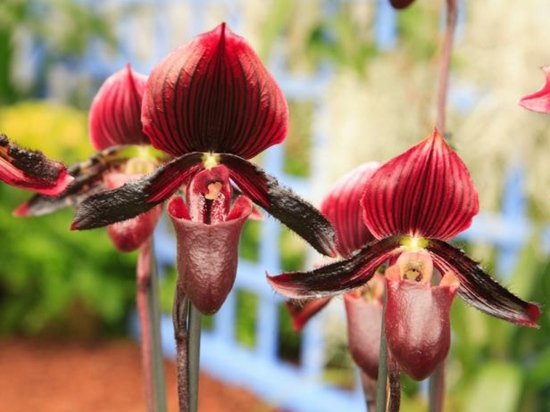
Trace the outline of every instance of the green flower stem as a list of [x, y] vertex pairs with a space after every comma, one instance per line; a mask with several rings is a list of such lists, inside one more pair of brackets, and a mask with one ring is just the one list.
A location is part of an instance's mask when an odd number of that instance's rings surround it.
[[137, 285], [136, 298], [141, 337], [141, 349], [145, 388], [145, 395], [147, 403], [147, 410], [153, 412], [166, 412], [166, 404], [163, 356], [160, 337], [160, 314], [158, 298], [158, 278], [152, 238], [141, 246], [137, 267]]

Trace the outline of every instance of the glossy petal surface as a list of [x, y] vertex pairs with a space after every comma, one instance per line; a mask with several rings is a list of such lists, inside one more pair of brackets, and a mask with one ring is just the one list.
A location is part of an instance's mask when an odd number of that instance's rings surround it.
[[538, 305], [524, 301], [513, 294], [486, 273], [480, 266], [461, 251], [442, 241], [436, 240], [430, 240], [427, 249], [431, 252], [437, 267], [445, 272], [450, 271], [454, 272], [460, 282], [459, 294], [466, 302], [484, 312], [496, 317], [524, 326], [537, 327], [537, 322], [540, 315], [540, 309]]
[[334, 230], [328, 220], [313, 206], [288, 189], [280, 185], [276, 179], [257, 166], [240, 157], [228, 154], [222, 154], [219, 159], [230, 171], [231, 178], [244, 194], [274, 217], [291, 229], [312, 245], [318, 252], [331, 256], [335, 256], [335, 235]]
[[10, 185], [29, 190], [42, 194], [52, 196], [62, 193], [73, 179], [68, 173], [64, 165], [49, 159], [41, 153], [37, 151], [26, 150], [9, 141], [5, 135], [0, 134], [0, 180]]
[[360, 203], [366, 182], [378, 168], [379, 164], [375, 162], [371, 162], [360, 166], [345, 175], [337, 181], [328, 194], [323, 200], [320, 207], [321, 213], [326, 216], [333, 226], [336, 232], [336, 241], [338, 252], [343, 256], [348, 256], [354, 251], [359, 249], [374, 239], [368, 230], [363, 220], [363, 213]]
[[187, 220], [188, 212], [182, 199], [178, 196], [170, 202], [168, 209], [177, 237], [177, 267], [179, 275], [178, 285], [179, 291], [184, 293], [202, 314], [213, 314], [221, 307], [234, 284], [237, 266], [239, 237], [244, 223], [252, 211], [252, 203], [246, 197], [242, 196], [237, 199], [226, 221], [211, 225]]
[[209, 32], [203, 34], [171, 53], [154, 69], [149, 78], [144, 99], [143, 116], [144, 131], [150, 138], [155, 147], [177, 156], [191, 151], [231, 153], [247, 158], [251, 158], [273, 144], [280, 143], [287, 134], [288, 112], [286, 101], [280, 89], [244, 38], [233, 34], [224, 23]]
[[201, 162], [202, 153], [189, 153], [166, 164], [159, 168], [153, 173], [137, 181], [128, 183], [117, 189], [102, 192], [89, 197], [78, 206], [77, 212], [71, 228], [80, 230], [100, 227], [131, 218], [149, 210], [157, 204], [167, 200], [185, 182], [197, 171], [196, 166]]
[[550, 113], [550, 65], [542, 68], [544, 72], [545, 76], [545, 82], [541, 89], [535, 92], [524, 97], [520, 100], [519, 104], [525, 108], [532, 111], [542, 113]]
[[149, 144], [149, 138], [142, 132], [141, 115], [141, 108], [147, 77], [135, 72], [128, 66], [110, 76], [102, 85], [91, 104], [89, 116], [89, 131], [92, 144], [96, 150], [102, 150], [115, 145], [132, 144]]
[[398, 234], [405, 234], [447, 240], [469, 227], [473, 218], [479, 210], [478, 195], [467, 168], [459, 157], [448, 145], [438, 132], [434, 133], [402, 154], [382, 165], [367, 182], [362, 201], [365, 222], [370, 232], [378, 239]]
[[330, 264], [308, 272], [292, 272], [274, 276], [267, 275], [267, 279], [276, 292], [286, 297], [295, 299], [328, 296], [337, 294], [363, 285], [371, 278], [378, 267], [397, 253], [400, 245], [400, 237], [391, 237], [366, 246], [347, 259]]

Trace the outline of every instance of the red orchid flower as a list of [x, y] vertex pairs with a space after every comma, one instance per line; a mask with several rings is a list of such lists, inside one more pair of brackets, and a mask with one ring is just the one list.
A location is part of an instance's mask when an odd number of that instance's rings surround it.
[[9, 141], [6, 135], [0, 133], [0, 181], [16, 187], [33, 191], [46, 195], [57, 195], [63, 192], [72, 179], [63, 164], [47, 159], [41, 152], [27, 150]]
[[[402, 368], [418, 379], [427, 372], [416, 365], [413, 354], [425, 350], [431, 358], [422, 358], [432, 369], [448, 352], [448, 313], [455, 291], [470, 304], [486, 313], [523, 326], [535, 327], [540, 314], [539, 307], [518, 298], [485, 273], [479, 265], [447, 242], [470, 225], [478, 210], [478, 196], [466, 166], [440, 135], [435, 131], [430, 136], [404, 153], [382, 165], [362, 187], [363, 195], [361, 202], [365, 226], [376, 239], [346, 259], [306, 273], [288, 273], [268, 278], [275, 290], [285, 296], [296, 299], [328, 296], [362, 286], [372, 277], [378, 267], [386, 262], [392, 263], [386, 271], [388, 295], [386, 316], [389, 324], [386, 330], [390, 350]], [[443, 275], [438, 287], [431, 287], [431, 281], [434, 267]], [[407, 344], [402, 344], [406, 336]]]
[[[135, 72], [128, 66], [109, 77], [102, 85], [91, 104], [89, 118], [89, 133], [92, 144], [99, 152], [87, 161], [72, 166], [68, 171], [76, 177], [62, 196], [52, 197], [37, 195], [19, 207], [14, 213], [19, 216], [43, 215], [64, 207], [80, 203], [84, 198], [105, 189], [115, 189], [130, 181], [136, 180], [153, 170], [158, 161], [147, 150], [145, 145], [150, 144], [147, 136], [142, 132], [141, 117], [141, 108], [147, 77]], [[107, 226], [108, 234], [118, 250], [126, 252], [135, 250], [150, 238], [162, 211], [161, 205], [133, 218]]]
[[550, 113], [550, 66], [546, 66], [541, 68], [545, 75], [545, 82], [541, 89], [535, 92], [524, 97], [520, 100], [519, 104], [525, 108], [532, 111], [542, 113]]
[[[243, 221], [253, 212], [250, 200], [263, 208], [304, 238], [322, 253], [333, 254], [333, 230], [327, 220], [312, 206], [287, 189], [280, 186], [275, 179], [247, 160], [255, 156], [270, 146], [281, 142], [286, 136], [288, 124], [288, 109], [283, 94], [258, 57], [244, 39], [232, 33], [224, 23], [213, 30], [203, 34], [171, 53], [153, 70], [146, 84], [142, 110], [143, 129], [153, 146], [175, 158], [139, 181], [128, 183], [117, 189], [93, 195], [80, 204], [72, 229], [87, 229], [108, 225], [140, 214], [169, 199], [177, 191], [184, 188], [185, 200], [175, 197], [167, 208], [175, 226], [178, 242], [178, 267], [184, 281], [177, 285], [203, 313], [213, 313], [220, 307], [233, 283], [237, 257], [237, 244]], [[232, 202], [235, 187], [244, 195]]]

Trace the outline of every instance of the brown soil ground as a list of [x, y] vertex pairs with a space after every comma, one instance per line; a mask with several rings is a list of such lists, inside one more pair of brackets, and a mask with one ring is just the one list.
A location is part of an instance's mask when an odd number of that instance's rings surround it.
[[[5, 412], [139, 412], [145, 411], [139, 348], [134, 342], [123, 340], [93, 343], [57, 342], [13, 338], [0, 340], [0, 411]], [[203, 373], [200, 377], [199, 404], [199, 412], [272, 412], [276, 409], [265, 404], [244, 389], [224, 384]], [[169, 411], [177, 411], [175, 368], [173, 363], [166, 361], [166, 380]]]

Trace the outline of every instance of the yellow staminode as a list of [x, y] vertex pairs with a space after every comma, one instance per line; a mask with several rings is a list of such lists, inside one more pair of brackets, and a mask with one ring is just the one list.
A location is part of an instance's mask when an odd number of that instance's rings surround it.
[[401, 244], [405, 247], [407, 251], [412, 252], [417, 252], [423, 249], [425, 249], [428, 244], [428, 240], [424, 238], [416, 236], [407, 236], [402, 240]]
[[204, 153], [202, 159], [203, 165], [207, 170], [211, 169], [219, 164], [219, 155], [220, 154], [208, 152], [210, 153]]

